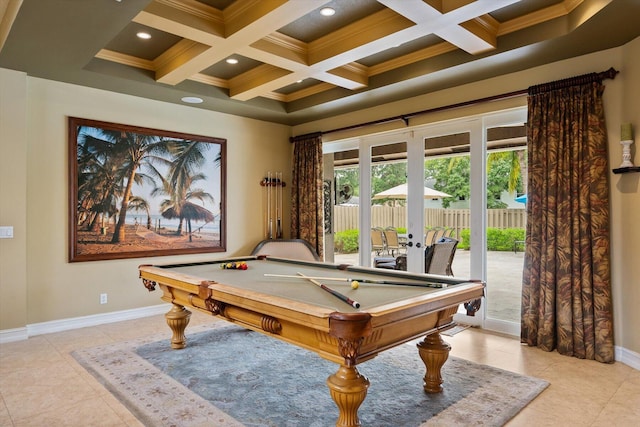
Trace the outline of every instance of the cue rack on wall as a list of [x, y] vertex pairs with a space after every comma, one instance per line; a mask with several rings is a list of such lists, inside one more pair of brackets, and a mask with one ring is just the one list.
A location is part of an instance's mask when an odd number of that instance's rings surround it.
[[286, 185], [282, 178], [282, 172], [273, 172], [269, 171], [264, 179], [259, 184], [264, 187], [264, 198], [265, 223], [266, 239], [282, 239], [283, 235], [282, 228], [283, 198], [283, 189]]

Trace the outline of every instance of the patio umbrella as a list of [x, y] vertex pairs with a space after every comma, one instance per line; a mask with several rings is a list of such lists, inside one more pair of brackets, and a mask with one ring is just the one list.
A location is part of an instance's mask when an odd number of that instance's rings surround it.
[[522, 203], [526, 203], [527, 201], [527, 195], [525, 194], [515, 198], [514, 200], [517, 202]]
[[[161, 214], [164, 218], [186, 220], [189, 234], [189, 241], [192, 242], [192, 232], [191, 221], [203, 221], [206, 223], [214, 221], [215, 217], [210, 211], [205, 208], [190, 202], [185, 202], [182, 206], [180, 213], [178, 213], [175, 207], [171, 207], [162, 212]], [[176, 232], [181, 232], [181, 222]]]
[[[381, 192], [374, 195], [373, 199], [407, 199], [407, 184], [405, 183], [392, 188]], [[440, 198], [451, 197], [450, 195], [445, 193], [428, 187], [424, 187], [424, 199], [435, 199]]]

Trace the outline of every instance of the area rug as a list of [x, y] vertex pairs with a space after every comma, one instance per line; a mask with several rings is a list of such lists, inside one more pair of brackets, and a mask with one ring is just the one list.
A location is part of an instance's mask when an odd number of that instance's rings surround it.
[[[338, 412], [325, 383], [327, 377], [337, 371], [337, 364], [322, 359], [314, 353], [236, 326], [220, 326], [220, 321], [212, 327], [204, 326], [188, 329], [187, 349], [171, 350], [168, 335], [75, 351], [72, 356], [90, 372], [146, 426], [281, 427], [317, 427], [334, 426]], [[382, 353], [357, 367], [371, 382], [367, 397], [358, 412], [363, 426], [502, 426], [548, 386], [547, 382], [453, 357], [449, 358], [443, 369], [444, 391], [438, 394], [425, 394], [422, 387], [424, 367], [414, 343], [408, 343]]]

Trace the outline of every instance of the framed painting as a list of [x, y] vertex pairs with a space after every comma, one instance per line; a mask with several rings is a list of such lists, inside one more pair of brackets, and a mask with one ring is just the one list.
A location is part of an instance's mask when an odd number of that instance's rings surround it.
[[226, 139], [187, 134], [85, 119], [68, 117], [69, 159], [69, 244], [70, 262], [74, 262], [226, 251]]

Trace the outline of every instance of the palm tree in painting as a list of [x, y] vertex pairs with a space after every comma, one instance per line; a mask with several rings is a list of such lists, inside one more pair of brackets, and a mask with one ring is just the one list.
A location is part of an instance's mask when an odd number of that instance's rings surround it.
[[151, 164], [158, 160], [163, 160], [162, 155], [167, 153], [166, 142], [157, 136], [132, 132], [127, 132], [123, 130], [103, 129], [98, 129], [93, 133], [85, 133], [81, 135], [84, 149], [94, 152], [108, 153], [117, 166], [119, 182], [115, 185], [120, 187], [119, 197], [120, 201], [117, 220], [111, 242], [116, 243], [125, 241], [125, 222], [134, 183], [140, 184], [152, 178], [138, 171], [143, 164]]
[[125, 161], [122, 165], [122, 169], [125, 175], [125, 185], [122, 197], [119, 215], [114, 231], [112, 239], [112, 243], [117, 243], [125, 240], [125, 222], [134, 182], [140, 184], [150, 177], [137, 171], [145, 163], [152, 163], [156, 159], [162, 159], [155, 154], [162, 154], [166, 152], [166, 145], [164, 141], [156, 136], [129, 132], [120, 132], [120, 136], [116, 141], [119, 151], [123, 152]]
[[128, 207], [129, 211], [142, 211], [146, 213], [147, 219], [146, 223], [147, 229], [151, 229], [152, 223], [149, 203], [143, 198], [138, 196], [131, 196]]
[[175, 234], [179, 235], [182, 234], [182, 229], [185, 219], [187, 224], [187, 230], [189, 237], [189, 241], [192, 241], [192, 221], [203, 221], [206, 223], [214, 221], [214, 214], [205, 208], [192, 202], [192, 200], [209, 201], [213, 204], [214, 200], [212, 195], [200, 188], [191, 188], [193, 183], [207, 178], [201, 173], [197, 173], [189, 176], [183, 175], [183, 185], [179, 187], [170, 184], [168, 180], [163, 180], [163, 192], [169, 197], [161, 202], [160, 210], [163, 217], [169, 219], [179, 219], [179, 224]]
[[191, 221], [198, 221], [213, 222], [214, 214], [202, 206], [193, 203], [192, 200], [209, 201], [214, 202], [213, 196], [201, 188], [192, 188], [195, 182], [206, 180], [206, 175], [199, 171], [207, 161], [204, 152], [211, 146], [206, 143], [185, 140], [179, 141], [167, 141], [167, 148], [173, 157], [166, 178], [157, 173], [162, 185], [153, 192], [167, 195], [168, 199], [163, 200], [161, 204], [161, 215], [168, 219], [179, 218], [179, 224], [175, 234], [181, 235], [184, 221], [186, 220], [190, 242], [192, 240], [192, 230]]
[[78, 174], [77, 178], [78, 186], [78, 225], [84, 225], [88, 230], [97, 231], [99, 224], [104, 224], [108, 217], [117, 213], [117, 201], [122, 195], [122, 184], [123, 178], [120, 166], [121, 160], [114, 151], [112, 144], [95, 144], [93, 138], [87, 134], [81, 133], [77, 149], [78, 153]]

